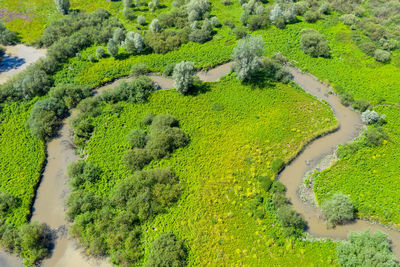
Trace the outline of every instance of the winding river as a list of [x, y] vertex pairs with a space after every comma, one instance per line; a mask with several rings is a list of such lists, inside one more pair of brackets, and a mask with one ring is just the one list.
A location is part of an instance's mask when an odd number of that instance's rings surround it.
[[[297, 195], [297, 190], [306, 171], [311, 169], [325, 156], [332, 153], [338, 145], [348, 142], [359, 135], [362, 125], [358, 114], [342, 105], [337, 96], [328, 94], [329, 88], [324, 85], [311, 75], [304, 74], [294, 68], [290, 68], [296, 83], [309, 93], [328, 102], [340, 124], [340, 128], [334, 132], [319, 138], [309, 144], [305, 148], [280, 174], [279, 178], [287, 188], [287, 195], [296, 211], [306, 219], [308, 226], [308, 232], [312, 235], [318, 237], [326, 237], [336, 239], [345, 239], [350, 231], [361, 231], [369, 228], [373, 231], [380, 230], [388, 233], [393, 243], [393, 249], [397, 256], [400, 257], [400, 232], [386, 228], [381, 225], [357, 219], [354, 223], [328, 230], [324, 221], [320, 219], [320, 214], [317, 208], [312, 207], [302, 202]], [[57, 237], [51, 257], [43, 262], [44, 266], [80, 267], [89, 266], [110, 266], [106, 259], [96, 259], [88, 258], [74, 241], [68, 238], [67, 232], [68, 226], [64, 216], [65, 212], [65, 201], [69, 191], [67, 182], [66, 169], [69, 164], [79, 159], [75, 152], [72, 130], [69, 123], [75, 112], [71, 111], [72, 115], [65, 120], [58, 136], [50, 141], [47, 145], [47, 163], [37, 193], [33, 208], [32, 221], [39, 221], [47, 224], [56, 232]], [[196, 73], [202, 82], [214, 82], [230, 72], [232, 66], [231, 62], [219, 66], [207, 72], [203, 71]], [[149, 76], [163, 89], [174, 88], [172, 79], [153, 74]], [[0, 266], [21, 266], [21, 261], [15, 262], [15, 258], [0, 252]], [[130, 78], [123, 78], [95, 90], [95, 94], [115, 87], [121, 82]]]

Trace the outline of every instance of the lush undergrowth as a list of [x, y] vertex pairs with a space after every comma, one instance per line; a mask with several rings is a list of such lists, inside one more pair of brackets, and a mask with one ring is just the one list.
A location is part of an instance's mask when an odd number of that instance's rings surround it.
[[318, 200], [324, 199], [332, 193], [339, 191], [350, 195], [358, 211], [359, 216], [371, 218], [386, 223], [393, 223], [400, 229], [400, 212], [399, 208], [400, 204], [399, 184], [400, 170], [398, 165], [400, 156], [399, 146], [400, 138], [400, 108], [391, 106], [379, 106], [374, 109], [380, 113], [386, 115], [387, 123], [383, 127], [389, 136], [389, 141], [385, 141], [383, 145], [376, 147], [363, 147], [352, 155], [344, 159], [337, 162], [334, 166], [317, 176], [314, 188]]
[[5, 218], [7, 222], [16, 225], [20, 225], [26, 222], [30, 213], [30, 207], [34, 194], [34, 190], [38, 182], [45, 159], [44, 145], [42, 141], [35, 138], [31, 135], [27, 126], [26, 121], [29, 116], [33, 102], [24, 102], [20, 103], [14, 103], [6, 104], [0, 114], [0, 118], [1, 122], [0, 127], [0, 158], [0, 191], [8, 193], [17, 198], [17, 206], [7, 213]]
[[207, 84], [207, 92], [194, 96], [183, 96], [172, 90], [156, 91], [146, 104], [133, 104], [123, 103], [103, 105], [102, 114], [96, 118], [94, 132], [86, 147], [89, 156], [86, 160], [102, 168], [102, 178], [89, 189], [97, 194], [108, 195], [116, 183], [131, 174], [123, 162], [123, 157], [129, 147], [126, 137], [131, 130], [138, 127], [146, 114], [171, 114], [179, 120], [181, 127], [190, 137], [190, 142], [187, 147], [179, 149], [167, 159], [153, 160], [147, 168], [162, 167], [170, 167], [181, 179], [182, 194], [179, 201], [166, 214], [158, 215], [153, 222], [149, 223], [144, 234], [146, 247], [160, 234], [166, 232], [174, 232], [190, 246], [189, 261], [190, 265], [255, 265], [268, 263], [272, 265], [304, 265], [319, 264], [324, 266], [335, 263], [335, 244], [328, 242], [310, 242], [285, 238], [274, 215], [264, 211], [256, 216], [253, 207], [257, 195], [264, 194], [256, 177], [260, 175], [265, 175], [272, 180], [276, 172], [271, 163], [279, 158], [286, 162], [291, 159], [309, 139], [336, 126], [336, 122], [328, 107], [313, 99], [302, 92], [289, 86], [278, 84], [260, 89], [242, 85], [234, 79], [229, 77], [223, 82]]

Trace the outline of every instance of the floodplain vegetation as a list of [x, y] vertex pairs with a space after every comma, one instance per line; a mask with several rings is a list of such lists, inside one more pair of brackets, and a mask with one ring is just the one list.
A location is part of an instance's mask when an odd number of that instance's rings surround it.
[[[139, 264], [148, 266], [221, 265], [338, 265], [376, 264], [397, 265], [385, 235], [350, 234], [348, 242], [316, 241], [304, 234], [306, 223], [291, 207], [282, 184], [274, 180], [276, 174], [312, 138], [337, 127], [337, 123], [328, 107], [291, 85], [289, 72], [282, 65], [288, 61], [328, 83], [341, 95], [343, 103], [359, 111], [367, 128], [356, 141], [338, 148], [339, 161], [331, 168], [314, 176], [313, 188], [329, 226], [346, 222], [356, 217], [366, 217], [399, 227], [399, 192], [396, 179], [399, 175], [396, 160], [400, 93], [398, 48], [400, 39], [395, 10], [399, 8], [396, 2], [336, 0], [332, 2], [307, 0], [266, 3], [254, 0], [222, 1], [193, 0], [189, 1], [94, 1], [56, 0], [12, 1], [0, 0], [6, 17], [0, 27], [0, 44], [7, 45], [21, 41], [47, 49], [47, 56], [0, 87], [0, 98], [2, 109], [1, 140], [4, 159], [0, 167], [1, 245], [8, 250], [19, 254], [27, 265], [35, 264], [49, 254], [51, 239], [47, 226], [28, 222], [34, 194], [45, 160], [45, 142], [54, 137], [70, 109], [78, 106], [79, 113], [73, 122], [75, 144], [86, 158], [69, 166], [71, 192], [66, 216], [72, 223], [70, 231], [90, 255], [110, 256], [111, 262], [121, 266]], [[207, 69], [233, 59], [235, 73], [216, 83], [199, 83], [193, 75], [196, 69]], [[164, 76], [172, 76], [178, 93], [171, 90], [153, 92], [156, 86], [145, 75], [150, 72], [162, 72]], [[134, 79], [91, 98], [93, 88], [128, 74]], [[353, 252], [368, 248], [377, 257], [355, 257]]]

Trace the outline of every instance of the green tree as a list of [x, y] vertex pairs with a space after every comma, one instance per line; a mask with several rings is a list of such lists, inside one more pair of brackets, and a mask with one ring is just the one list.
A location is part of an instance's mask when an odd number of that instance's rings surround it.
[[69, 14], [68, 13], [70, 7], [70, 3], [69, 0], [54, 0], [57, 8], [59, 12], [63, 15]]
[[354, 207], [351, 199], [347, 196], [341, 193], [337, 193], [322, 203], [321, 207], [323, 214], [327, 221], [328, 225], [333, 226], [337, 224], [340, 224], [353, 219], [354, 217]]
[[243, 81], [250, 80], [254, 72], [260, 68], [260, 62], [262, 54], [264, 51], [264, 42], [261, 36], [253, 37], [255, 36], [250, 36], [238, 41], [236, 46], [233, 51], [232, 59], [235, 63], [234, 69], [239, 80]]
[[399, 266], [399, 264], [390, 248], [390, 244], [385, 233], [378, 231], [371, 235], [368, 229], [367, 231], [359, 233], [351, 232], [348, 237], [349, 240], [338, 243], [337, 249], [338, 261], [339, 265], [344, 267], [359, 266], [385, 266], [390, 267]]
[[108, 42], [107, 47], [107, 51], [108, 49], [109, 54], [115, 58], [118, 54], [118, 46], [116, 42], [112, 39], [111, 38]]
[[187, 94], [192, 86], [193, 86], [194, 79], [193, 77], [195, 73], [193, 62], [189, 62], [183, 61], [175, 65], [173, 73], [174, 85], [176, 88], [176, 90], [182, 94]]
[[180, 267], [188, 265], [186, 261], [187, 256], [187, 252], [183, 241], [178, 240], [174, 234], [170, 233], [166, 233], [160, 235], [151, 245], [151, 251], [148, 260], [145, 265], [147, 267], [154, 266], [165, 267], [169, 266]]

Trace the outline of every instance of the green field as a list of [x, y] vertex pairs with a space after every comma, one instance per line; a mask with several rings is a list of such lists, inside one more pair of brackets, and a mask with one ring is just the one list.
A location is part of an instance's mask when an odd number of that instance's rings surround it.
[[190, 265], [222, 265], [255, 265], [268, 262], [272, 265], [298, 264], [306, 266], [316, 264], [327, 265], [335, 262], [335, 245], [331, 243], [301, 241], [290, 239], [284, 237], [273, 214], [266, 214], [265, 219], [254, 219], [249, 206], [257, 194], [264, 194], [255, 176], [266, 175], [272, 179], [275, 174], [271, 169], [271, 161], [280, 157], [285, 161], [290, 160], [307, 141], [321, 133], [336, 127], [336, 122], [329, 108], [302, 92], [289, 86], [278, 84], [259, 89], [244, 86], [231, 77], [221, 82], [208, 84], [209, 92], [195, 96], [183, 96], [172, 90], [155, 92], [147, 104], [135, 105], [124, 103], [102, 106], [103, 114], [96, 118], [94, 132], [86, 147], [88, 155], [88, 161], [101, 167], [103, 173], [102, 178], [89, 189], [98, 194], [107, 195], [112, 189], [115, 183], [130, 174], [122, 160], [124, 154], [129, 148], [126, 137], [129, 131], [137, 127], [146, 114], [171, 114], [179, 120], [181, 127], [191, 138], [189, 145], [173, 153], [169, 159], [153, 161], [147, 168], [162, 167], [171, 167], [181, 179], [182, 195], [177, 205], [172, 207], [167, 213], [160, 215], [146, 227], [145, 238], [147, 244], [162, 232], [173, 232], [186, 241], [190, 249]]
[[386, 115], [388, 123], [383, 127], [389, 135], [389, 141], [378, 147], [364, 147], [358, 151], [352, 156], [344, 160], [340, 160], [331, 168], [321, 173], [316, 179], [314, 189], [317, 197], [320, 201], [333, 192], [340, 191], [345, 194], [349, 194], [354, 202], [360, 217], [365, 217], [377, 220], [383, 223], [393, 224], [400, 229], [400, 212], [399, 207], [400, 203], [399, 186], [399, 181], [400, 173], [398, 164], [400, 155], [399, 147], [400, 121], [399, 119], [400, 111], [398, 107], [388, 106], [378, 106], [375, 110], [380, 113]]
[[20, 225], [26, 222], [30, 213], [30, 207], [35, 193], [35, 189], [39, 179], [45, 159], [45, 152], [44, 143], [31, 135], [26, 125], [26, 121], [30, 113], [33, 102], [11, 103], [4, 105], [2, 112], [0, 114], [0, 149], [1, 153], [0, 166], [0, 191], [9, 193], [18, 199], [18, 207], [10, 211], [5, 218], [7, 222], [16, 225]]

